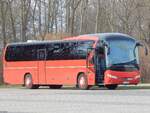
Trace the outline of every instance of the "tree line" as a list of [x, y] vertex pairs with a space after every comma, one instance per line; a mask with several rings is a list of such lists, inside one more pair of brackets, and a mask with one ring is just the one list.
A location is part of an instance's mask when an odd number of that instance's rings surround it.
[[39, 36], [43, 41], [47, 33], [55, 34], [60, 33], [60, 34], [77, 35], [90, 33], [109, 32], [120, 32], [128, 34], [144, 40], [149, 41], [150, 31], [150, 0], [0, 0], [0, 37], [4, 45], [8, 42], [25, 41], [29, 39], [35, 39]]

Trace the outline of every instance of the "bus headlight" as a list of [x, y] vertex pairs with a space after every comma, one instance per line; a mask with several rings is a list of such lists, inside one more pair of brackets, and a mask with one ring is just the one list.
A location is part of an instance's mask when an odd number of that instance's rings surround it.
[[138, 79], [140, 78], [140, 75], [137, 75], [133, 78]]
[[110, 74], [107, 74], [107, 77], [115, 79], [119, 78], [118, 77]]

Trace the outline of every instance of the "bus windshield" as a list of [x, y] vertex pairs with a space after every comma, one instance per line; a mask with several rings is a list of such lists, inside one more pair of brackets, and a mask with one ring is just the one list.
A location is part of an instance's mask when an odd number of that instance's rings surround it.
[[112, 39], [114, 40], [110, 40], [108, 41], [109, 45], [109, 54], [107, 54], [107, 66], [110, 67], [116, 65], [121, 65], [133, 67], [139, 63], [138, 58], [138, 51], [137, 47], [135, 50], [135, 44], [137, 43], [133, 40], [129, 39]]

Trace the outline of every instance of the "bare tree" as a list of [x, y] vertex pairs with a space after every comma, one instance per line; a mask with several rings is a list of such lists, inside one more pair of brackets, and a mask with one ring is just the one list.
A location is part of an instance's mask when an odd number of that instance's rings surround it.
[[1, 24], [2, 30], [3, 42], [3, 46], [4, 48], [7, 42], [6, 39], [7, 41], [6, 36], [6, 31], [7, 33], [6, 26], [7, 13], [8, 9], [8, 3], [6, 1], [2, 0], [0, 0], [0, 5], [1, 9], [0, 7], [1, 11], [1, 16], [2, 26]]
[[95, 25], [96, 23], [95, 28], [95, 29], [96, 34], [99, 30], [99, 26], [101, 25], [99, 25], [100, 15], [101, 17], [100, 13], [101, 9], [100, 4], [101, 6], [101, 1], [99, 0], [97, 0], [97, 10], [96, 21]]
[[15, 20], [15, 16], [13, 14], [12, 4], [14, 0], [8, 0], [8, 2], [9, 14], [11, 22], [12, 33], [13, 35], [13, 41], [16, 42], [17, 41], [16, 32]]
[[69, 0], [66, 1], [67, 5], [66, 3], [67, 7], [66, 5], [68, 11], [66, 11], [70, 14], [68, 15], [67, 16], [67, 20], [66, 18], [67, 22], [68, 30], [71, 35], [75, 34], [74, 33], [74, 23], [75, 25], [74, 21], [75, 23], [75, 17], [76, 11], [78, 7], [82, 0], [73, 0], [67, 1]]
[[31, 4], [31, 0], [21, 0], [21, 37], [22, 41], [26, 41], [28, 39], [27, 36], [26, 32], [27, 32], [28, 23], [30, 11]]
[[87, 24], [87, 11], [89, 0], [82, 0], [82, 3], [80, 9], [80, 17], [81, 15], [80, 24], [80, 29], [79, 34], [82, 34], [86, 32]]

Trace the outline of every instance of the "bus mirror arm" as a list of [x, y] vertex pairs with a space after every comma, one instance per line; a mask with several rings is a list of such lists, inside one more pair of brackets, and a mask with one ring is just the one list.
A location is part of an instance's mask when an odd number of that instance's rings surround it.
[[107, 55], [111, 54], [110, 53], [110, 47], [106, 47], [108, 48]]
[[148, 53], [148, 49], [146, 45], [141, 42], [137, 42], [135, 48], [139, 46], [144, 47], [145, 51], [145, 54], [147, 57]]
[[144, 48], [145, 46], [145, 54], [147, 57], [148, 53], [148, 49], [145, 45]]

